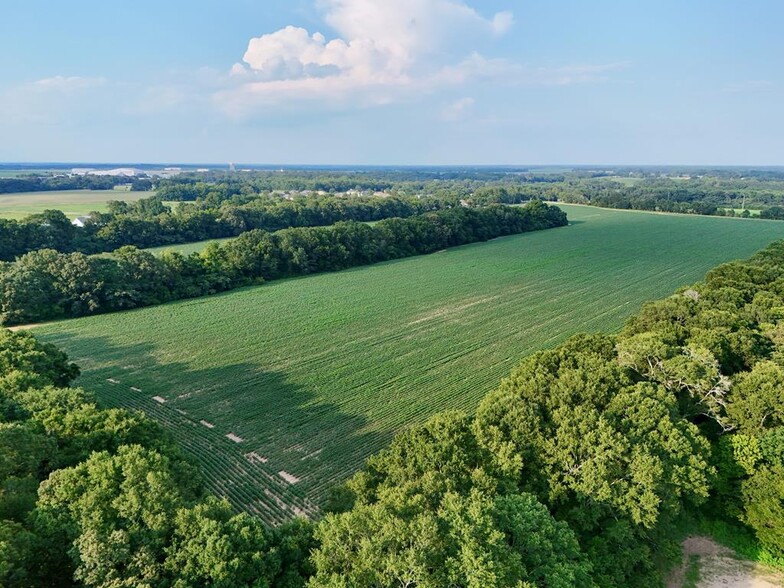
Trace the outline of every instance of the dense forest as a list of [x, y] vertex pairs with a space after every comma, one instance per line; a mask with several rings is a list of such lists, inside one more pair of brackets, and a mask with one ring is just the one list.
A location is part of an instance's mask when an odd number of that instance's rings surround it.
[[[238, 238], [222, 245], [213, 242], [202, 252], [187, 256], [171, 251], [159, 256], [129, 246], [118, 249], [111, 256], [89, 256], [83, 253], [60, 253], [50, 248], [26, 253], [13, 262], [0, 262], [0, 322], [10, 325], [128, 309], [210, 294], [278, 278], [335, 270], [427, 253], [501, 236], [567, 225], [566, 214], [556, 207], [535, 201], [521, 207], [491, 206], [479, 208], [456, 207], [403, 218], [388, 218], [372, 226], [358, 222], [340, 222], [328, 227], [290, 228], [271, 233], [260, 229], [245, 231]], [[383, 207], [394, 202], [385, 200], [381, 210], [391, 210]]]
[[85, 227], [76, 227], [61, 211], [50, 210], [19, 220], [0, 219], [0, 260], [10, 261], [23, 254], [42, 249], [53, 249], [62, 253], [77, 252], [88, 254], [112, 251], [123, 246], [144, 248], [236, 236], [253, 229], [272, 231], [290, 227], [326, 226], [341, 221], [367, 222], [396, 217], [405, 217], [456, 206], [457, 202], [435, 198], [329, 197], [300, 197], [290, 200], [279, 197], [253, 195], [244, 197], [227, 191], [212, 191], [197, 202], [180, 205], [174, 211], [158, 197], [144, 198], [132, 203], [110, 201], [108, 213], [94, 212], [85, 220]]
[[188, 174], [163, 180], [157, 185], [158, 195], [164, 200], [196, 201], [220, 193], [260, 193], [300, 191], [335, 193], [381, 191], [400, 196], [435, 196], [474, 202], [515, 203], [533, 199], [593, 204], [606, 207], [716, 215], [743, 215], [742, 210], [761, 211], [762, 218], [782, 218], [780, 207], [784, 205], [784, 173], [781, 169], [749, 170], [738, 168], [645, 168], [611, 167], [606, 169], [579, 168], [530, 170], [523, 168], [431, 168], [400, 170], [371, 170], [360, 172], [293, 171], [279, 172], [254, 171], [234, 176], [216, 174], [207, 178]]
[[768, 208], [774, 209], [768, 218], [778, 218], [775, 208], [784, 205], [784, 172], [772, 170], [669, 168], [614, 168], [602, 170], [581, 169], [532, 171], [523, 169], [487, 169], [441, 170], [435, 169], [428, 170], [347, 172], [337, 173], [293, 171], [287, 172], [254, 172], [232, 176], [197, 177], [189, 175], [162, 180], [157, 187], [157, 194], [165, 201], [194, 201], [229, 193], [238, 194], [302, 191], [334, 193], [381, 191], [400, 196], [435, 196], [474, 202], [515, 203], [534, 199], [593, 204], [606, 207], [717, 215], [735, 215], [734, 210], [762, 210], [764, 219]]
[[101, 409], [89, 393], [69, 386], [79, 371], [62, 353], [24, 333], [0, 332], [0, 584], [7, 586], [208, 586], [235, 587], [266, 586], [596, 587], [656, 586], [678, 553], [684, 525], [700, 515], [753, 531], [761, 546], [776, 558], [784, 554], [784, 242], [777, 242], [747, 261], [727, 263], [709, 272], [704, 281], [643, 307], [617, 335], [583, 334], [528, 358], [481, 403], [475, 414], [443, 413], [401, 433], [346, 484], [335, 489], [322, 519], [312, 524], [300, 519], [273, 531], [204, 493], [195, 471], [163, 431], [139, 413]]
[[25, 174], [18, 177], [4, 178], [0, 179], [0, 194], [8, 194], [28, 192], [37, 192], [67, 190], [112, 190], [117, 186], [130, 184], [130, 189], [137, 191], [145, 191], [153, 188], [153, 181], [149, 178], [122, 178], [115, 176], [73, 175], [57, 174], [44, 176], [31, 174]]

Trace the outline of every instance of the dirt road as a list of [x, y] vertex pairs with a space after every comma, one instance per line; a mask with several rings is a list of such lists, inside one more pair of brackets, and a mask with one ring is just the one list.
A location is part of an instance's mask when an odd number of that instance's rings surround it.
[[674, 571], [668, 583], [668, 588], [683, 588], [687, 569], [690, 559], [693, 563], [698, 557], [699, 579], [694, 586], [699, 588], [784, 588], [784, 575], [750, 561], [738, 559], [731, 550], [718, 544], [710, 538], [702, 536], [691, 536], [683, 542], [684, 562], [679, 569]]

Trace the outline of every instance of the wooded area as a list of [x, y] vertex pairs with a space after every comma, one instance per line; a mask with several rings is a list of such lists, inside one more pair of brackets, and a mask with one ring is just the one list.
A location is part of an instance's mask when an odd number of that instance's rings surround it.
[[112, 251], [123, 246], [145, 248], [236, 236], [253, 229], [273, 231], [291, 227], [327, 226], [340, 221], [370, 222], [395, 217], [405, 217], [456, 206], [457, 202], [434, 199], [362, 197], [343, 198], [325, 197], [299, 197], [295, 200], [267, 197], [255, 197], [245, 204], [226, 204], [207, 200], [178, 206], [174, 211], [156, 196], [132, 202], [110, 201], [108, 213], [92, 212], [81, 227], [76, 227], [60, 210], [51, 210], [19, 220], [0, 219], [0, 259], [10, 261], [23, 254], [42, 249], [53, 249], [62, 253], [79, 252], [89, 254]]

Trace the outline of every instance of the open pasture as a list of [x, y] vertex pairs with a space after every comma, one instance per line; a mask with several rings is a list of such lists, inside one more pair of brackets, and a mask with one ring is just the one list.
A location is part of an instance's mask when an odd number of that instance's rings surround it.
[[113, 200], [135, 201], [142, 198], [151, 196], [153, 192], [114, 190], [66, 190], [60, 191], [31, 192], [8, 194], [0, 194], [0, 218], [20, 219], [29, 215], [53, 209], [62, 211], [70, 218], [87, 214], [92, 211], [105, 211], [107, 202]]
[[35, 334], [65, 349], [84, 371], [77, 384], [96, 392], [104, 404], [142, 409], [170, 429], [183, 447], [201, 463], [212, 490], [228, 497], [233, 504], [274, 524], [299, 513], [315, 514], [330, 487], [352, 475], [369, 455], [384, 447], [398, 430], [445, 409], [471, 410], [525, 356], [580, 331], [615, 330], [647, 300], [664, 297], [677, 288], [700, 279], [707, 270], [724, 261], [746, 257], [784, 235], [783, 222], [633, 212], [564, 205], [572, 223], [569, 227], [506, 237], [428, 255], [334, 273], [278, 281], [225, 294], [128, 312], [40, 325]]
[[[157, 247], [147, 248], [144, 250], [157, 255], [167, 251], [174, 251], [186, 256], [195, 253], [200, 253], [206, 249], [209, 244], [213, 243], [224, 244], [235, 239], [237, 237], [228, 237], [224, 238], [210, 239], [201, 241], [178, 244], [166, 245]], [[364, 224], [371, 226], [375, 225], [378, 221], [369, 221]]]
[[230, 237], [226, 238], [222, 238], [178, 244], [166, 245], [157, 247], [147, 248], [144, 250], [157, 255], [159, 255], [167, 251], [174, 251], [186, 256], [195, 253], [201, 253], [210, 244], [214, 242], [219, 244], [228, 242], [234, 239], [234, 237]]
[[622, 184], [625, 186], [632, 186], [637, 184], [643, 181], [643, 179], [638, 177], [616, 176], [608, 176], [606, 179]]
[[57, 170], [48, 168], [13, 168], [2, 166], [0, 169], [0, 179], [11, 178], [17, 178], [32, 175], [40, 175], [52, 173], [56, 173], [61, 170]]

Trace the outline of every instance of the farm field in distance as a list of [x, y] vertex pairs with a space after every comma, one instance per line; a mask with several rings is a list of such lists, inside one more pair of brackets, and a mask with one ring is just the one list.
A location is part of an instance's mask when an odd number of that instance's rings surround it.
[[607, 179], [620, 183], [626, 186], [633, 186], [641, 182], [643, 179], [636, 177], [609, 176]]
[[40, 174], [55, 173], [59, 171], [51, 168], [32, 168], [16, 169], [10, 168], [8, 169], [0, 169], [0, 178], [17, 178], [32, 174]]
[[444, 409], [471, 410], [524, 357], [580, 331], [617, 330], [642, 302], [666, 296], [679, 287], [701, 279], [706, 271], [724, 261], [746, 257], [784, 235], [783, 222], [607, 210], [593, 207], [560, 205], [570, 215], [570, 227], [506, 237], [428, 255], [338, 272], [274, 282], [221, 295], [133, 311], [48, 324], [35, 328], [35, 335], [64, 349], [83, 369], [77, 384], [95, 392], [106, 405], [140, 408], [169, 428], [185, 449], [198, 459], [213, 491], [228, 497], [232, 503], [274, 524], [296, 514], [314, 512], [330, 488], [356, 471], [367, 457], [387, 445], [396, 431]]
[[153, 195], [153, 192], [114, 190], [64, 190], [60, 191], [31, 192], [7, 194], [0, 194], [0, 218], [20, 219], [30, 215], [52, 209], [61, 210], [70, 218], [87, 214], [92, 211], [105, 211], [107, 201], [114, 200], [134, 201]]
[[179, 244], [173, 244], [143, 249], [146, 251], [158, 255], [167, 251], [174, 251], [186, 256], [192, 253], [200, 253], [211, 243], [215, 242], [221, 244], [235, 239], [235, 237], [228, 237], [226, 238], [222, 238]]
[[[167, 251], [174, 251], [186, 256], [195, 253], [201, 253], [211, 243], [225, 244], [235, 239], [237, 237], [228, 237], [178, 244], [174, 244], [148, 248], [144, 250], [157, 255]], [[378, 221], [370, 221], [363, 223], [371, 226], [375, 225]], [[166, 203], [169, 204], [177, 204], [175, 203]]]

